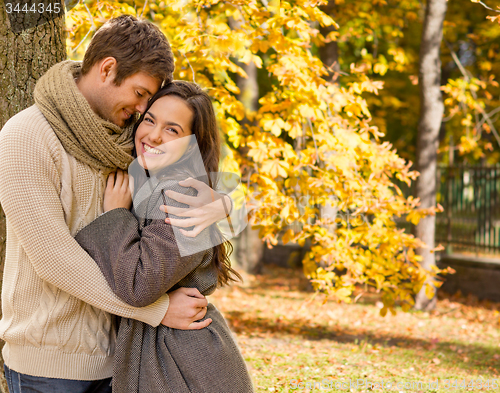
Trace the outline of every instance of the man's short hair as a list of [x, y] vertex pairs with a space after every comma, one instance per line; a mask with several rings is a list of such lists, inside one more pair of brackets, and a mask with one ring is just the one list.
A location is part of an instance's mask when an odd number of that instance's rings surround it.
[[172, 51], [167, 39], [157, 26], [146, 20], [139, 20], [131, 15], [122, 15], [106, 22], [96, 33], [92, 39], [85, 53], [82, 65], [82, 75], [86, 75], [96, 63], [107, 57], [114, 57], [117, 62], [117, 70], [114, 84], [119, 85], [128, 77], [138, 72], [144, 72], [159, 80], [162, 85], [172, 81], [175, 66]]

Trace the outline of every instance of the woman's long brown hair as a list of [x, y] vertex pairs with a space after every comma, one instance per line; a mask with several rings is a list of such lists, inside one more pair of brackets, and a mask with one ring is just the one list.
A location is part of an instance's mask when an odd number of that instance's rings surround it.
[[[191, 129], [196, 138], [207, 176], [207, 183], [212, 188], [217, 184], [218, 176], [212, 176], [218, 172], [221, 149], [221, 142], [215, 114], [210, 97], [201, 87], [194, 83], [183, 81], [173, 81], [165, 86], [156, 93], [148, 103], [148, 105], [143, 115], [141, 115], [134, 128], [134, 137], [139, 124], [143, 121], [145, 114], [157, 99], [170, 95], [174, 95], [184, 100], [193, 111], [193, 117]], [[218, 274], [218, 285], [222, 286], [227, 284], [231, 281], [241, 280], [241, 276], [232, 268], [229, 257], [234, 249], [229, 241], [225, 241], [222, 234], [215, 225], [211, 225], [210, 232], [213, 242], [218, 245], [213, 247], [214, 254], [213, 263], [217, 270]]]

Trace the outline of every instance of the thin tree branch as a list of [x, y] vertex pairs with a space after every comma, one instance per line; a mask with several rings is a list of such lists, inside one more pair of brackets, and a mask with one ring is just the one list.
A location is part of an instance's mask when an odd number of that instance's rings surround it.
[[319, 155], [317, 146], [313, 129], [313, 126], [310, 118], [307, 118], [309, 126], [311, 131], [312, 137], [314, 144], [316, 155], [315, 159], [315, 163], [318, 163], [319, 159]]
[[449, 42], [445, 40], [445, 42], [447, 46], [450, 51], [452, 57], [455, 63], [463, 75], [466, 79], [467, 83], [469, 81], [471, 76], [468, 72], [463, 66], [458, 57], [451, 46]]
[[456, 114], [456, 112], [447, 117], [444, 117], [442, 120], [443, 123], [450, 121]]
[[247, 25], [251, 27], [251, 25], [247, 19], [246, 20], [245, 15], [241, 6], [240, 5], [236, 5], [236, 8], [239, 10], [242, 17], [244, 21]]
[[[500, 146], [500, 138], [499, 134], [491, 120], [490, 116], [486, 113], [484, 109], [477, 105], [477, 109], [481, 114], [488, 124], [499, 146]], [[447, 41], [445, 42], [449, 49], [453, 59], [459, 69], [465, 78], [466, 82], [470, 82], [470, 75], [466, 69], [463, 66], [460, 61], [460, 60]], [[476, 101], [478, 100], [477, 94], [473, 90], [469, 90]]]
[[186, 54], [183, 53], [183, 55], [188, 63], [189, 66], [192, 72], [193, 76], [193, 83], [196, 83], [195, 78], [195, 72], [189, 60], [186, 55]]
[[89, 15], [91, 24], [91, 27], [87, 33], [77, 46], [73, 49], [72, 48], [71, 53], [75, 53], [78, 48], [83, 44], [89, 35], [93, 30], [94, 32], [96, 28], [94, 23], [93, 21], [93, 17], [86, 3], [84, 1], [83, 3]]
[[481, 1], [477, 1], [477, 3], [481, 4], [483, 7], [491, 11], [495, 12], [500, 13], [500, 10], [496, 10], [488, 6], [484, 3]]
[[145, 1], [140, 17], [142, 17], [144, 15], [147, 4], [148, 4], [148, 0], [145, 0]]
[[[491, 117], [499, 112], [500, 112], [500, 107], [498, 107], [488, 113], [488, 117], [493, 118]], [[484, 116], [483, 119], [475, 126], [478, 128], [479, 128], [486, 122], [486, 118]], [[496, 121], [496, 119], [491, 119], [494, 121]]]

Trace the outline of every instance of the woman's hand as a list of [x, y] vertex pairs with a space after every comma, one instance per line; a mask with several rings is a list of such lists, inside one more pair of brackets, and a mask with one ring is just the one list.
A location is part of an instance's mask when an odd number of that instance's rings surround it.
[[117, 172], [114, 172], [109, 175], [107, 181], [107, 186], [104, 195], [103, 210], [106, 212], [118, 208], [123, 208], [130, 209], [132, 204], [132, 197], [129, 185], [129, 178], [128, 173], [118, 169]]
[[190, 217], [186, 219], [181, 219], [167, 218], [164, 222], [169, 223], [173, 226], [184, 228], [193, 226], [194, 228], [190, 231], [180, 229], [180, 232], [187, 237], [196, 237], [200, 232], [214, 223], [223, 219], [231, 212], [232, 203], [230, 197], [224, 194], [220, 194], [216, 192], [203, 182], [192, 178], [185, 179], [178, 184], [184, 187], [194, 187], [198, 192], [196, 197], [186, 195], [172, 191], [166, 191], [166, 196], [179, 202], [189, 205], [189, 208], [182, 208], [162, 205], [160, 209], [165, 212], [171, 214], [181, 217]]

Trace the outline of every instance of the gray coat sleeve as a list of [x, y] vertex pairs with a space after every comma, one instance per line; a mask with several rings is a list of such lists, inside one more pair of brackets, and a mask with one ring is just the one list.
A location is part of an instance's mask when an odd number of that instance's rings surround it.
[[[154, 220], [141, 231], [137, 219], [128, 209], [120, 208], [108, 212], [95, 220], [80, 231], [75, 238], [82, 247], [86, 250], [99, 266], [115, 294], [128, 304], [137, 307], [145, 306], [154, 302], [164, 293], [176, 287], [177, 282], [182, 281], [183, 286], [199, 287], [200, 292], [205, 293], [213, 291], [217, 283], [213, 281], [216, 274], [212, 261], [213, 251], [211, 249], [184, 257], [180, 256], [178, 248], [171, 225], [167, 224], [162, 220]], [[187, 276], [193, 276], [195, 280], [181, 280]]]

